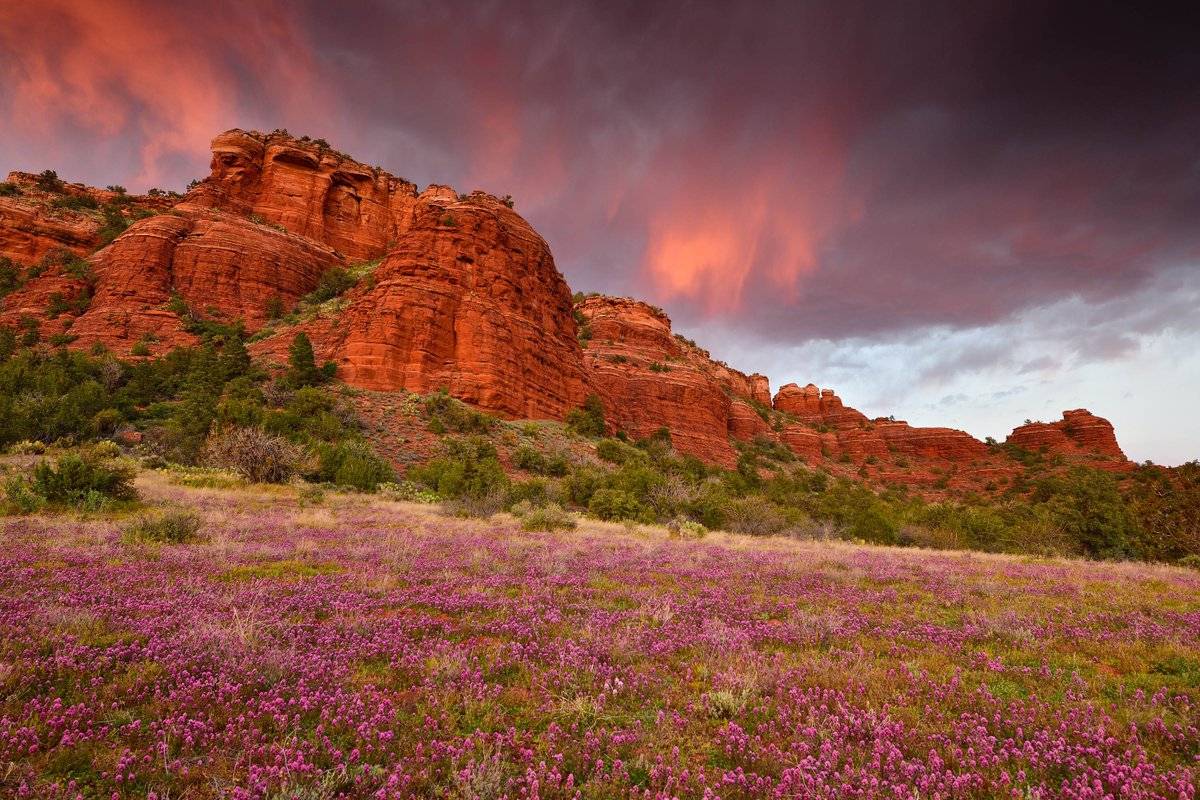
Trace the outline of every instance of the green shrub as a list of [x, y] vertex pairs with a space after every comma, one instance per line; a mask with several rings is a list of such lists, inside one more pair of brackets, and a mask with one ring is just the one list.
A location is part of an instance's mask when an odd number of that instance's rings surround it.
[[447, 441], [445, 456], [409, 470], [408, 478], [431, 489], [444, 499], [453, 499], [467, 497], [482, 498], [507, 491], [509, 482], [497, 458], [494, 446], [480, 438]]
[[399, 482], [387, 482], [379, 484], [376, 490], [384, 499], [401, 502], [434, 503], [439, 499], [436, 493], [430, 491], [411, 481], [401, 481]]
[[98, 232], [98, 236], [102, 245], [108, 244], [128, 228], [129, 223], [119, 205], [115, 203], [111, 203], [104, 206], [102, 210], [104, 221], [102, 226]]
[[78, 506], [89, 500], [89, 495], [96, 495], [104, 499], [121, 500], [132, 500], [137, 498], [137, 493], [132, 484], [135, 474], [133, 466], [117, 461], [107, 461], [96, 458], [85, 458], [78, 454], [70, 453], [62, 457], [54, 464], [48, 461], [41, 461], [34, 467], [30, 489], [51, 504]]
[[286, 312], [283, 299], [279, 295], [275, 295], [268, 299], [265, 305], [264, 312], [266, 316], [269, 320], [277, 320], [282, 318]]
[[186, 511], [170, 511], [157, 516], [147, 516], [139, 518], [124, 528], [122, 532], [122, 541], [129, 543], [179, 544], [188, 543], [197, 540], [202, 523], [200, 517], [194, 513]]
[[560, 477], [567, 473], [569, 466], [566, 456], [561, 453], [554, 453], [547, 456], [527, 445], [518, 448], [513, 454], [513, 462], [518, 468], [541, 475]]
[[347, 271], [340, 267], [333, 267], [322, 274], [316, 288], [302, 299], [306, 302], [316, 305], [320, 304], [339, 296], [356, 284], [356, 279]]
[[539, 508], [534, 508], [521, 515], [521, 526], [524, 531], [549, 531], [574, 529], [577, 525], [575, 518], [556, 504], [551, 503]]
[[605, 438], [597, 442], [596, 449], [597, 456], [603, 460], [615, 464], [622, 465], [632, 460], [641, 460], [645, 458], [644, 453], [637, 448], [615, 438]]
[[668, 531], [673, 538], [703, 538], [707, 533], [707, 528], [702, 524], [693, 520], [683, 517], [675, 517], [668, 522], [666, 526]]
[[569, 429], [579, 435], [589, 437], [600, 437], [605, 435], [607, 428], [603, 403], [597, 395], [593, 394], [587, 396], [583, 405], [579, 408], [573, 409], [567, 413], [565, 421]]
[[20, 475], [11, 475], [6, 478], [4, 486], [5, 512], [14, 514], [23, 515], [38, 513], [46, 504], [45, 498], [33, 491], [28, 480]]
[[7, 257], [0, 257], [0, 299], [21, 287], [23, 281], [20, 267]]
[[316, 448], [319, 464], [319, 478], [337, 485], [355, 488], [364, 491], [373, 491], [382, 483], [395, 481], [395, 474], [390, 464], [376, 455], [365, 442], [352, 440], [331, 444], [322, 443]]
[[35, 184], [40, 190], [51, 193], [57, 193], [63, 191], [64, 187], [63, 181], [58, 176], [55, 170], [47, 169], [38, 174], [35, 179]]
[[587, 506], [590, 514], [604, 520], [638, 520], [644, 518], [646, 510], [634, 495], [622, 490], [610, 488], [602, 488], [596, 490], [592, 495]]
[[52, 207], [57, 208], [82, 211], [83, 210], [94, 210], [100, 207], [96, 199], [88, 195], [68, 195], [63, 197], [57, 198], [51, 203]]
[[425, 414], [429, 419], [429, 429], [438, 434], [450, 431], [466, 434], [485, 434], [491, 432], [498, 423], [497, 419], [470, 407], [450, 396], [446, 389], [443, 388], [425, 398], [423, 405]]
[[1032, 498], [1033, 502], [1044, 505], [1057, 525], [1080, 544], [1088, 555], [1103, 558], [1120, 558], [1132, 555], [1134, 543], [1138, 536], [1136, 521], [1125, 504], [1115, 478], [1104, 471], [1083, 467], [1074, 467], [1065, 474], [1048, 477], [1038, 482]]
[[22, 194], [20, 188], [17, 184], [10, 182], [0, 182], [0, 197], [7, 196], [18, 196]]
[[289, 348], [289, 366], [284, 378], [286, 384], [295, 388], [319, 385], [332, 379], [336, 373], [336, 363], [327, 361], [319, 370], [316, 365], [314, 352], [309, 337], [302, 331], [296, 334]]

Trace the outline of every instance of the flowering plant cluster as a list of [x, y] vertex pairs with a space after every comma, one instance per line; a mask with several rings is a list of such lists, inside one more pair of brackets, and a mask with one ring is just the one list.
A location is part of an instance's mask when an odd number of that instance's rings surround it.
[[1146, 565], [1089, 563], [718, 537], [690, 541], [586, 525], [573, 532], [526, 532], [514, 522], [455, 520], [389, 503], [370, 508], [343, 498], [317, 511], [295, 508], [285, 498], [189, 491], [183, 498], [203, 520], [202, 538], [190, 544], [131, 544], [114, 523], [32, 517], [5, 522], [0, 531], [0, 796], [46, 798], [317, 797], [610, 798], [1195, 798], [1200, 765], [1200, 573]]

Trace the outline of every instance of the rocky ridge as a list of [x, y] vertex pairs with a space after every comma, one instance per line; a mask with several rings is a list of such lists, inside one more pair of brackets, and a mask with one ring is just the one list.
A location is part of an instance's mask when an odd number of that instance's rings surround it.
[[[726, 467], [737, 462], [739, 442], [772, 442], [784, 445], [810, 464], [875, 480], [933, 487], [976, 488], [1006, 481], [1021, 470], [1006, 450], [950, 428], [922, 428], [889, 418], [870, 419], [827, 389], [786, 383], [772, 398], [766, 376], [748, 375], [712, 359], [707, 351], [675, 333], [663, 310], [628, 298], [589, 296], [575, 304], [546, 243], [508, 202], [484, 193], [458, 194], [446, 186], [418, 187], [379, 168], [362, 164], [315, 139], [232, 130], [213, 139], [211, 173], [182, 197], [133, 197], [70, 183], [46, 189], [33, 174], [12, 173], [9, 193], [0, 197], [0, 255], [25, 268], [20, 286], [1, 300], [0, 323], [15, 328], [33, 320], [74, 347], [102, 345], [123, 355], [161, 354], [173, 346], [197, 343], [196, 323], [240, 324], [255, 337], [252, 353], [281, 364], [297, 331], [309, 334], [319, 358], [337, 363], [339, 380], [368, 390], [428, 392], [442, 387], [465, 402], [509, 418], [561, 418], [593, 392], [603, 398], [611, 428], [639, 438], [666, 427], [677, 450]], [[1056, 423], [1029, 423], [1014, 429], [1005, 446], [1116, 469], [1128, 465], [1108, 421], [1076, 409]], [[360, 277], [356, 285], [303, 319], [276, 320], [335, 268], [347, 268]], [[126, 230], [104, 246], [104, 212], [118, 202]]]

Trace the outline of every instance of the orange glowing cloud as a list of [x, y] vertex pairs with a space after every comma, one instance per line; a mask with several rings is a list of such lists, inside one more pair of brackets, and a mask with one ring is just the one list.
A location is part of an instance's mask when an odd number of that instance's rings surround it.
[[664, 300], [681, 298], [696, 302], [708, 315], [740, 310], [748, 287], [767, 287], [780, 302], [792, 302], [799, 292], [802, 278], [816, 270], [821, 244], [861, 213], [847, 196], [840, 153], [830, 147], [828, 159], [803, 159], [784, 150], [781, 155], [742, 165], [743, 174], [717, 191], [714, 187], [722, 184], [702, 173], [690, 173], [669, 198], [652, 206], [643, 265], [657, 294]]
[[[140, 173], [132, 177], [134, 184], [151, 184], [164, 177], [166, 159], [203, 153], [212, 135], [239, 122], [239, 72], [265, 82], [278, 77], [279, 103], [311, 105], [320, 95], [319, 85], [311, 78], [308, 50], [282, 10], [265, 4], [249, 12], [238, 12], [236, 7], [189, 14], [167, 4], [50, 0], [35, 4], [0, 5], [0, 51], [0, 74], [6, 87], [3, 128], [6, 136], [46, 137], [54, 141], [57, 133], [68, 126], [97, 139], [124, 136], [140, 141]], [[63, 151], [71, 144], [57, 141], [54, 150]]]

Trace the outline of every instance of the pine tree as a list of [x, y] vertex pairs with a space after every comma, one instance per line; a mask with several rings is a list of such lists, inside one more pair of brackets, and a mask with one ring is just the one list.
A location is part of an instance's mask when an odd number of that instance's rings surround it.
[[304, 332], [298, 332], [294, 338], [289, 351], [289, 368], [286, 378], [287, 382], [295, 387], [311, 386], [320, 383], [322, 376], [315, 363], [315, 357], [311, 342]]

